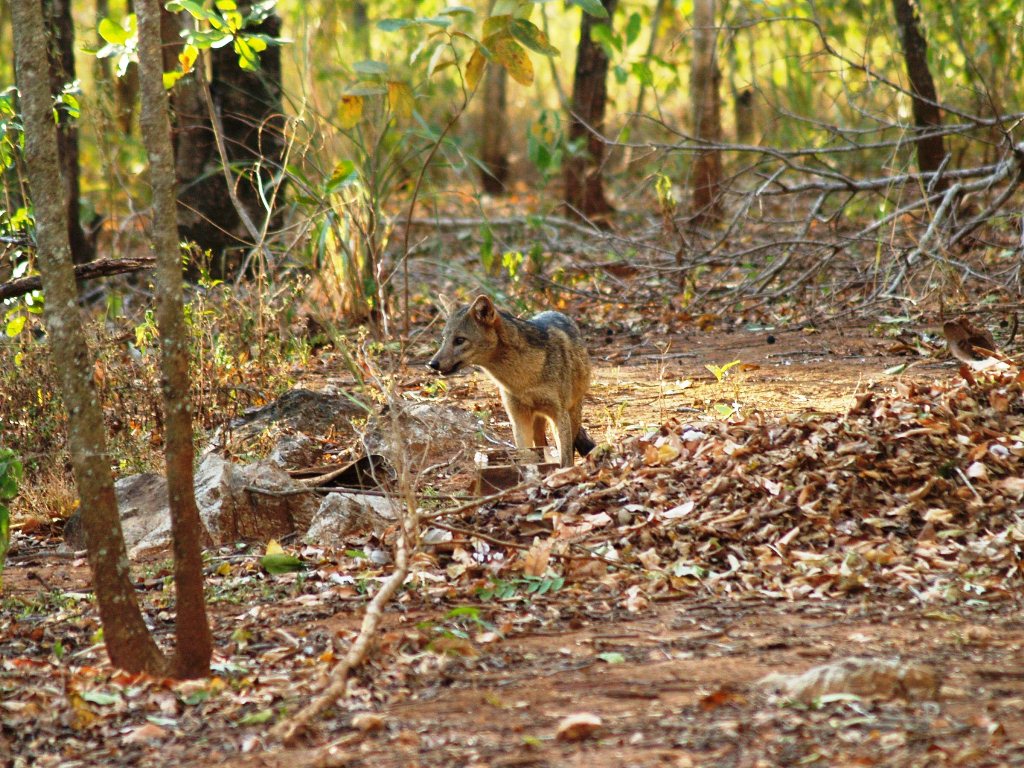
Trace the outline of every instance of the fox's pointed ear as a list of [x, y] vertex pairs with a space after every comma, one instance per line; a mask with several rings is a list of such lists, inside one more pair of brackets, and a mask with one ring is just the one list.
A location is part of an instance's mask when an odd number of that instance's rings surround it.
[[444, 294], [439, 294], [438, 299], [442, 312], [448, 318], [455, 310], [457, 306], [449, 297]]
[[476, 321], [482, 325], [489, 326], [496, 326], [499, 321], [499, 316], [491, 300], [486, 295], [480, 295], [475, 299], [470, 308], [470, 314]]

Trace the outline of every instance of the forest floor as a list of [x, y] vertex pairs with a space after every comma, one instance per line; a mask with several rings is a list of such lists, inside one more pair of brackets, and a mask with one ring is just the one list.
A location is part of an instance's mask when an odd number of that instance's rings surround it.
[[[312, 698], [358, 629], [367, 588], [389, 571], [349, 552], [298, 547], [310, 570], [273, 578], [259, 569], [257, 548], [213, 552], [208, 570], [217, 677], [183, 684], [111, 671], [95, 634], [99, 627], [84, 561], [57, 555], [58, 529], [19, 533], [4, 580], [4, 631], [0, 640], [0, 764], [19, 766], [571, 766], [1024, 765], [1024, 621], [1021, 617], [1020, 495], [1021, 412], [1019, 382], [995, 378], [981, 394], [966, 385], [932, 329], [881, 325], [780, 332], [765, 329], [590, 337], [595, 377], [585, 419], [594, 438], [616, 444], [611, 457], [598, 457], [493, 504], [445, 520], [455, 535], [431, 540], [414, 559], [413, 578], [390, 607], [368, 663], [354, 673], [348, 693], [297, 747], [286, 748], [269, 738], [270, 726]], [[165, 555], [136, 564], [140, 594], [161, 638], [170, 638]], [[444, 401], [504, 417], [491, 383], [478, 373], [452, 380]], [[793, 674], [853, 657], [869, 660], [853, 682], [820, 675], [809, 692], [762, 680], [769, 674]], [[741, 361], [721, 383], [704, 367]], [[428, 377], [411, 367], [399, 378], [411, 390]], [[997, 393], [1017, 386], [1008, 408]]]

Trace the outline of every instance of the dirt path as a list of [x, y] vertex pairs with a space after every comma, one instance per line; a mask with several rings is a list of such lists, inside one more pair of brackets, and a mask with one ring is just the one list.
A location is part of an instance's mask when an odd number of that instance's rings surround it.
[[[1024, 640], [1024, 623], [983, 615], [942, 614], [914, 607], [861, 602], [790, 603], [689, 600], [657, 605], [639, 617], [610, 614], [596, 601], [580, 616], [527, 631], [490, 646], [479, 657], [454, 657], [431, 674], [411, 681], [407, 697], [377, 709], [383, 720], [379, 733], [345, 735], [329, 753], [332, 765], [373, 766], [667, 766], [1011, 764], [1024, 758], [1024, 673], [1005, 664], [1008, 656], [1019, 656]], [[793, 673], [849, 656], [870, 656], [928, 665], [941, 675], [942, 697], [938, 702], [899, 699], [881, 702], [843, 696], [811, 706], [789, 705], [770, 697], [758, 680], [772, 672]], [[555, 734], [561, 718], [581, 712], [596, 714], [603, 723], [594, 737], [580, 744], [558, 741]], [[281, 752], [222, 762], [223, 767], [313, 765], [326, 754]]]

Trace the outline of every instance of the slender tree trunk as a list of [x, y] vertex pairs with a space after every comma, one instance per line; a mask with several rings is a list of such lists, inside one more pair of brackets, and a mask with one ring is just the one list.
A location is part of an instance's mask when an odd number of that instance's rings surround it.
[[160, 5], [157, 0], [136, 0], [139, 34], [139, 61], [141, 97], [140, 127], [148, 156], [153, 209], [153, 239], [157, 260], [157, 319], [161, 340], [162, 383], [166, 429], [166, 465], [175, 563], [176, 611], [176, 649], [174, 672], [178, 677], [202, 677], [208, 675], [212, 648], [212, 640], [206, 613], [203, 591], [201, 543], [204, 536], [195, 499], [193, 472], [194, 451], [189, 374], [190, 363], [188, 334], [184, 318], [183, 285], [177, 229], [175, 171], [168, 113], [168, 99], [162, 83], [163, 64], [161, 54]]
[[[721, 77], [717, 56], [717, 30], [715, 18], [715, 0], [694, 0], [693, 21], [693, 60], [690, 79], [691, 118], [693, 136], [699, 141], [720, 144], [722, 136], [720, 113], [720, 89]], [[697, 152], [694, 158], [693, 173], [692, 216], [694, 221], [717, 221], [721, 215], [719, 192], [722, 171], [720, 150], [716, 149], [704, 149]]]
[[56, 127], [54, 123], [47, 62], [47, 41], [40, 2], [24, 0], [12, 4], [16, 67], [19, 77], [26, 138], [25, 157], [36, 217], [38, 260], [45, 298], [45, 322], [68, 416], [68, 443], [81, 504], [88, 554], [108, 655], [114, 665], [134, 672], [165, 673], [166, 662], [144, 625], [131, 580], [105, 440], [103, 420], [94, 384], [92, 359], [82, 330], [85, 325], [78, 304], [58, 162]]
[[618, 0], [602, 0], [602, 4], [609, 16], [606, 21], [597, 20], [583, 12], [569, 119], [569, 140], [574, 143], [584, 140], [585, 152], [566, 159], [564, 167], [565, 203], [569, 212], [587, 218], [606, 214], [615, 210], [605, 197], [603, 181], [605, 146], [602, 138], [607, 97], [607, 78], [609, 61], [603, 49], [591, 39], [591, 28], [596, 23], [611, 23]]
[[[912, 109], [917, 132], [922, 135], [941, 126], [942, 122], [935, 85], [927, 63], [927, 43], [922, 33], [916, 3], [911, 0], [892, 0], [908, 76], [913, 94]], [[918, 164], [920, 172], [934, 172], [939, 170], [946, 156], [943, 137], [939, 135], [931, 136], [919, 135], [916, 141]], [[940, 179], [935, 188], [940, 189], [947, 185]]]
[[483, 189], [489, 194], [496, 195], [504, 194], [510, 171], [509, 156], [509, 148], [510, 144], [507, 107], [507, 71], [505, 67], [497, 66], [487, 66], [484, 77], [484, 101], [480, 132], [481, 140], [481, 160], [483, 167], [480, 172]]
[[[67, 210], [67, 225], [72, 257], [75, 264], [82, 264], [94, 260], [95, 250], [92, 242], [85, 234], [80, 222], [79, 144], [77, 123], [62, 104], [57, 110], [58, 154]], [[74, 44], [74, 35], [70, 0], [43, 0], [44, 11], [51, 34], [49, 48], [49, 85], [52, 96], [61, 93], [65, 86], [75, 81]]]

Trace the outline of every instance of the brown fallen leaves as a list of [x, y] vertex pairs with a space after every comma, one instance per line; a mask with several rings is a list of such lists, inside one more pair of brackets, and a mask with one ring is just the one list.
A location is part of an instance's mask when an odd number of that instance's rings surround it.
[[[923, 600], [974, 598], [997, 601], [1022, 584], [1021, 550], [1024, 540], [1024, 403], [1021, 373], [1008, 366], [955, 381], [920, 384], [900, 382], [891, 393], [865, 392], [846, 415], [796, 415], [772, 423], [754, 416], [743, 421], [667, 422], [655, 433], [628, 441], [619, 453], [571, 471], [579, 477], [575, 484], [549, 484], [536, 500], [540, 509], [551, 509], [554, 536], [614, 561], [656, 572], [662, 579], [648, 579], [646, 589], [706, 590], [737, 594], [747, 591], [776, 597], [835, 596], [862, 589], [908, 591]], [[603, 511], [620, 525], [594, 528], [582, 524]]]

